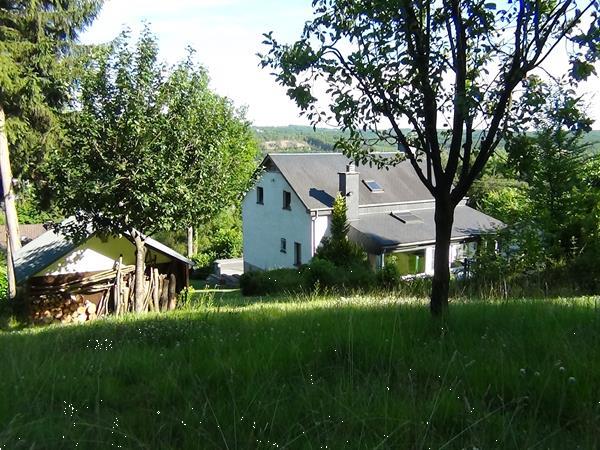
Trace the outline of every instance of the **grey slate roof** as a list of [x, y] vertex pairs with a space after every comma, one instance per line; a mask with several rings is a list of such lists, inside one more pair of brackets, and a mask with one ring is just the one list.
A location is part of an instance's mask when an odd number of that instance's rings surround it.
[[[393, 249], [434, 243], [435, 235], [434, 208], [411, 210], [412, 214], [423, 220], [419, 222], [410, 222], [404, 223], [388, 213], [381, 213], [361, 215], [358, 220], [351, 222], [349, 235], [352, 239], [360, 242], [370, 253], [379, 254], [385, 249]], [[467, 239], [475, 236], [494, 231], [504, 226], [502, 222], [467, 206], [460, 205], [456, 208], [451, 238], [455, 240]], [[407, 210], [406, 206], [398, 210]]]
[[[271, 153], [265, 158], [264, 165], [272, 161], [308, 209], [316, 209], [331, 208], [335, 197], [339, 189], [338, 172], [344, 172], [350, 159], [340, 153]], [[409, 161], [405, 161], [387, 170], [357, 164], [356, 170], [360, 175], [359, 205], [409, 202], [431, 200], [432, 196], [416, 175]], [[385, 192], [379, 193], [373, 193], [364, 185], [363, 180], [376, 180]], [[382, 155], [394, 155], [390, 153]]]
[[[63, 233], [58, 233], [51, 229], [47, 231], [37, 238], [25, 245], [15, 253], [14, 257], [15, 261], [15, 277], [17, 284], [20, 284], [36, 274], [73, 250], [84, 241], [90, 238], [94, 234], [92, 229], [88, 226], [88, 236], [81, 241], [74, 241], [68, 238]], [[192, 266], [193, 262], [169, 247], [159, 242], [152, 238], [147, 237], [145, 242], [146, 246]], [[73, 218], [68, 218], [62, 223], [64, 224]]]

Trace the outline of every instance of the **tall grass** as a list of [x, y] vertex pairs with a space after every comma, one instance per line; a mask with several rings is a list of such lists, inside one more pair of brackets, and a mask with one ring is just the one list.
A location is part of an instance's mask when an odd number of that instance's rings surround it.
[[434, 322], [420, 302], [385, 297], [310, 296], [263, 299], [213, 295], [191, 299], [184, 310], [169, 314], [106, 320], [90, 325], [0, 333], [0, 448], [142, 448], [146, 449], [347, 448], [596, 448], [600, 439], [600, 317], [594, 299], [559, 299], [552, 301], [490, 302], [459, 302], [451, 304], [451, 314], [445, 323]]

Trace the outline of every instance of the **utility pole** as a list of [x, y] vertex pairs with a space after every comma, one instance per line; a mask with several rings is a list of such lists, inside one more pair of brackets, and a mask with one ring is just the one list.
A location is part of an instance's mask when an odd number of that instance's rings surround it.
[[5, 122], [5, 114], [2, 106], [0, 103], [0, 169], [2, 181], [2, 186], [7, 234], [7, 269], [9, 288], [9, 294], [11, 299], [15, 297], [16, 293], [16, 284], [14, 276], [14, 254], [21, 246], [18, 228], [18, 220], [15, 202], [15, 197], [13, 188], [13, 184]]
[[192, 257], [194, 253], [194, 230], [192, 226], [189, 226], [187, 230], [187, 254], [188, 258]]

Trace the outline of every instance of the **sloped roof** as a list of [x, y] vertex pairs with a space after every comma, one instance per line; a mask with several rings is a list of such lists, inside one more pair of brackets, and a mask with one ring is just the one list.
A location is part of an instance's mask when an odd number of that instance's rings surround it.
[[[91, 227], [88, 227], [86, 237], [79, 241], [75, 241], [69, 238], [60, 232], [56, 232], [52, 229], [47, 231], [37, 238], [25, 245], [15, 253], [14, 257], [15, 267], [15, 277], [17, 284], [20, 284], [36, 274], [73, 250], [83, 242], [92, 237], [94, 233]], [[147, 247], [171, 257], [192, 266], [193, 262], [176, 251], [152, 238], [147, 237], [145, 243]], [[63, 225], [70, 221], [74, 220], [72, 217], [64, 220]]]
[[[309, 209], [319, 209], [332, 208], [334, 198], [339, 190], [339, 184], [338, 173], [346, 171], [346, 166], [352, 160], [340, 153], [270, 153], [262, 164], [267, 167], [271, 161], [291, 186], [304, 204]], [[404, 161], [393, 167], [386, 169], [380, 169], [363, 165], [357, 165], [356, 170], [360, 175], [359, 202], [361, 206], [368, 205], [425, 201], [433, 199], [431, 194], [418, 178], [409, 161]], [[375, 180], [384, 190], [380, 193], [373, 193], [365, 185], [362, 180]], [[392, 157], [396, 153], [379, 153], [385, 157]]]
[[[404, 222], [395, 217], [390, 213], [382, 213], [361, 215], [358, 220], [351, 222], [349, 236], [361, 242], [370, 253], [380, 253], [387, 248], [391, 249], [435, 243], [435, 231], [434, 208], [411, 210], [412, 215], [421, 221], [410, 221]], [[495, 231], [504, 226], [503, 223], [487, 215], [465, 205], [459, 205], [455, 210], [454, 219], [451, 236], [453, 240], [466, 239], [475, 236]]]

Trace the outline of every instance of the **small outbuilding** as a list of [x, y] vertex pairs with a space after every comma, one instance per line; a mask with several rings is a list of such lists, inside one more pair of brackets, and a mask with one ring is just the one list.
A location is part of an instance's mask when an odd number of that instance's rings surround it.
[[[50, 229], [15, 252], [15, 277], [18, 289], [18, 297], [22, 299], [34, 321], [47, 323], [56, 322], [84, 321], [106, 314], [119, 314], [132, 310], [134, 288], [135, 246], [128, 235], [104, 236], [89, 229], [85, 236], [75, 240], [54, 229]], [[171, 248], [147, 236], [145, 240], [146, 249], [145, 264], [146, 310], [159, 311], [174, 308], [176, 295], [189, 284], [189, 270], [193, 262]]]

